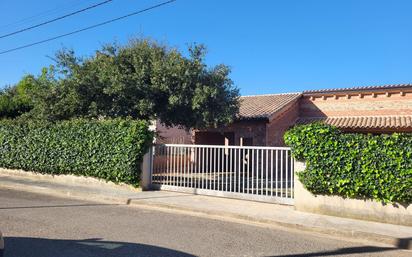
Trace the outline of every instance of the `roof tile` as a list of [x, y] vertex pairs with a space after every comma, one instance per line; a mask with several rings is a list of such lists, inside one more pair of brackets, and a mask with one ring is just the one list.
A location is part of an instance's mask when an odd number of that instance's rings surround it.
[[389, 85], [366, 86], [360, 87], [340, 88], [328, 89], [313, 90], [309, 90], [303, 91], [303, 94], [318, 94], [339, 92], [356, 91], [369, 91], [380, 90], [401, 89], [412, 89], [412, 84], [391, 84]]
[[327, 124], [333, 125], [340, 128], [366, 129], [386, 129], [390, 128], [395, 129], [399, 129], [412, 128], [412, 115], [405, 115], [403, 116], [360, 116], [338, 117], [324, 117], [304, 118], [300, 118], [298, 121], [299, 124], [305, 124], [314, 122], [321, 121]]
[[300, 97], [302, 95], [299, 93], [292, 93], [288, 94], [276, 94], [266, 95], [244, 96], [240, 97], [240, 102], [239, 119], [253, 119], [268, 118], [291, 102]]

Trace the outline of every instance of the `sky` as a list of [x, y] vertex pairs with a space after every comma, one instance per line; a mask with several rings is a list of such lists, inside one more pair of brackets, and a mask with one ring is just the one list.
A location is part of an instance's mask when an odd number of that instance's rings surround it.
[[[186, 53], [189, 45], [195, 43], [205, 44], [208, 50], [206, 62], [210, 67], [222, 63], [231, 67], [232, 71], [230, 77], [243, 95], [295, 92], [316, 89], [406, 83], [412, 83], [412, 20], [410, 16], [412, 1], [362, 0], [237, 0], [178, 0], [172, 4], [120, 21], [98, 28], [18, 51], [0, 55], [0, 87], [15, 84], [24, 74], [39, 74], [42, 67], [52, 64], [54, 53], [64, 47], [73, 49], [79, 56], [91, 55], [105, 43], [116, 42], [123, 44], [133, 37], [147, 37], [165, 43]], [[0, 51], [35, 42], [85, 27], [159, 3], [164, 0], [113, 0], [112, 2], [83, 13], [13, 36], [0, 39]], [[0, 0], [0, 35], [48, 20], [102, 1], [98, 0], [39, 0], [35, 1], [13, 0]]]

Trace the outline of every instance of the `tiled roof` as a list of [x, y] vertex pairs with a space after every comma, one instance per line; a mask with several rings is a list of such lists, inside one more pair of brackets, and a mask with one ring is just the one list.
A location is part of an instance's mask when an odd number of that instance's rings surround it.
[[287, 94], [274, 94], [266, 95], [244, 96], [240, 97], [240, 102], [239, 119], [266, 119], [287, 105], [301, 96], [301, 93], [291, 93]]
[[303, 118], [299, 119], [298, 123], [303, 124], [309, 123], [317, 121], [321, 121], [334, 126], [341, 128], [366, 129], [399, 129], [412, 128], [412, 115], [400, 115], [398, 116], [362, 116], [340, 117], [335, 117]]
[[359, 91], [372, 91], [376, 90], [395, 89], [412, 89], [412, 84], [391, 84], [393, 85], [388, 85], [368, 86], [361, 87], [343, 88], [328, 89], [312, 90], [308, 90], [303, 92], [303, 94], [314, 94], [331, 93], [338, 92]]

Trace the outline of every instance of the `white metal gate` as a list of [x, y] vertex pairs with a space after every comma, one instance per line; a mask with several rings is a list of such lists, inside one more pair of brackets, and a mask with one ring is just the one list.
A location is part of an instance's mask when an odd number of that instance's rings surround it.
[[199, 194], [219, 196], [285, 204], [293, 204], [294, 190], [294, 182], [293, 159], [290, 153], [290, 148], [282, 147], [251, 147], [229, 146], [195, 145], [165, 144], [155, 146], [153, 151], [152, 180], [152, 185], [159, 189], [194, 193]]

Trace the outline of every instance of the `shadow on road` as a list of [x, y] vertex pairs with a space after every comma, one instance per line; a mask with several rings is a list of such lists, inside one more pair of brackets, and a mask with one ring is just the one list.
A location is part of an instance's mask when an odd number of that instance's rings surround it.
[[346, 254], [344, 255], [355, 254], [365, 254], [370, 253], [381, 252], [392, 251], [400, 249], [411, 249], [412, 245], [412, 238], [398, 238], [396, 247], [381, 247], [365, 246], [355, 247], [343, 248], [331, 251], [327, 251], [310, 253], [299, 254], [283, 255], [269, 256], [272, 257], [304, 257], [327, 256], [332, 256]]
[[397, 248], [402, 249], [411, 249], [412, 251], [412, 237], [410, 238], [402, 238], [398, 239], [397, 246]]
[[105, 241], [101, 239], [69, 240], [63, 240], [39, 238], [17, 237], [8, 237], [4, 239], [6, 248], [4, 257], [87, 257], [103, 257], [136, 257], [153, 256], [176, 257], [178, 256], [187, 257], [195, 256], [193, 255], [171, 249], [151, 245], [123, 242]]
[[315, 252], [311, 253], [281, 255], [271, 256], [269, 257], [309, 257], [328, 256], [338, 256], [342, 255], [359, 254], [364, 254], [380, 252], [397, 250], [396, 248], [386, 247], [379, 247], [365, 246], [361, 246], [359, 247], [351, 247], [338, 249], [330, 251]]

